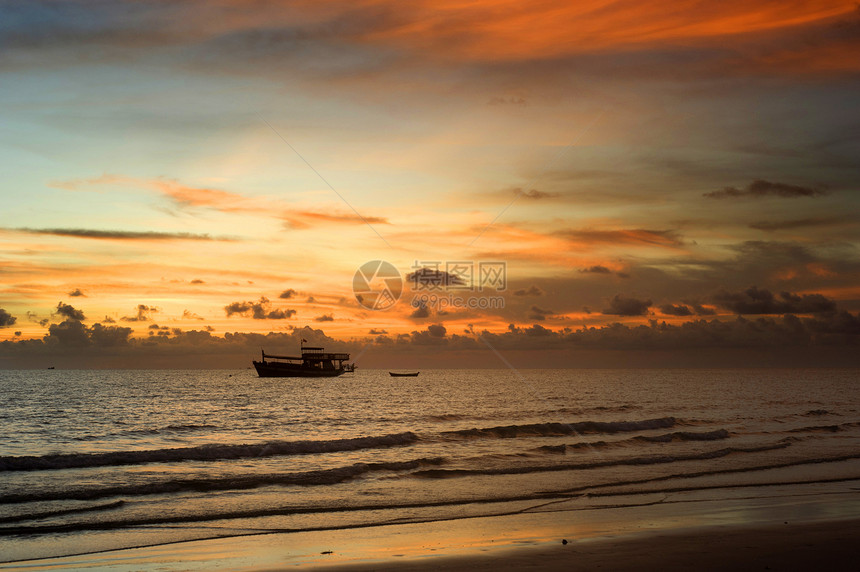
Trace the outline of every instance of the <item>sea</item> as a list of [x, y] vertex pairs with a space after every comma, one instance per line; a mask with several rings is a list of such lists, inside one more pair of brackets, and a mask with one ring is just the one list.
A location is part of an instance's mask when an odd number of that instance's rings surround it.
[[251, 370], [0, 370], [0, 563], [212, 538], [300, 531], [320, 531], [509, 514], [561, 499], [575, 499], [577, 511], [656, 502], [672, 491], [742, 491], [749, 499], [785, 484], [842, 482], [860, 479], [860, 371], [840, 369], [600, 370], [438, 370], [423, 370], [418, 377], [390, 377], [387, 371], [366, 370], [328, 379], [260, 378]]

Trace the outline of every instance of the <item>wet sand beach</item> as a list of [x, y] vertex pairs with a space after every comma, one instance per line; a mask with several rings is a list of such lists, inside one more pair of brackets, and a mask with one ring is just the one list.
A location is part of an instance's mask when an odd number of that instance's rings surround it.
[[860, 520], [809, 524], [704, 528], [693, 531], [677, 531], [636, 535], [620, 538], [602, 538], [591, 541], [560, 543], [523, 548], [491, 550], [479, 555], [415, 559], [374, 564], [362, 563], [338, 566], [322, 566], [319, 570], [346, 571], [350, 570], [413, 571], [448, 570], [475, 571], [508, 569], [562, 571], [618, 570], [643, 571], [695, 570], [702, 571], [723, 571], [766, 570], [797, 571], [820, 570], [843, 571], [856, 570], [860, 559], [860, 547], [856, 541], [860, 532]]
[[509, 569], [557, 570], [855, 570], [860, 558], [860, 493], [860, 480], [833, 483], [781, 486], [752, 498], [748, 492], [679, 493], [658, 499], [640, 499], [639, 505], [597, 510], [575, 510], [575, 499], [536, 506], [527, 511], [499, 516], [292, 533], [270, 533], [194, 541], [0, 565], [0, 570], [68, 570], [91, 569], [116, 572], [147, 569], [170, 570], [226, 570], [271, 571], [289, 569], [350, 570], [486, 570]]

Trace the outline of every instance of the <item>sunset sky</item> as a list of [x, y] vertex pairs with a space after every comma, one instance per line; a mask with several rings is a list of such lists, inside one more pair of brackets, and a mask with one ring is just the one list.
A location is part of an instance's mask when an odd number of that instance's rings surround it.
[[[800, 365], [856, 365], [860, 335], [860, 11], [854, 1], [668, 2], [461, 0], [238, 1], [71, 1], [0, 2], [0, 367], [62, 365], [96, 367], [210, 364], [243, 368], [258, 350], [294, 352], [301, 337], [366, 356], [367, 367], [423, 365], [557, 366], [633, 364], [694, 366], [703, 357], [745, 365], [786, 365], [785, 356], [799, 356]], [[353, 295], [355, 270], [372, 260], [387, 260], [403, 275], [453, 262], [505, 262], [505, 289], [468, 289], [452, 278], [433, 292], [439, 296], [498, 297], [493, 307], [415, 307], [415, 284], [388, 310], [366, 310]]]

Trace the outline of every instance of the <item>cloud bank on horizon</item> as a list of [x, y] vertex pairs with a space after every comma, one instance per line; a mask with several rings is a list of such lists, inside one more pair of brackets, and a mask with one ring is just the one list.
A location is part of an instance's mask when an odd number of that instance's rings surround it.
[[[489, 342], [512, 351], [548, 351], [717, 352], [748, 347], [771, 353], [786, 347], [856, 352], [860, 303], [860, 168], [860, 113], [855, 103], [860, 83], [860, 9], [850, 1], [749, 2], [646, 4], [583, 2], [320, 1], [35, 2], [0, 4], [0, 121], [4, 180], [0, 189], [0, 366], [77, 348], [95, 363], [100, 355], [131, 360], [186, 351], [246, 351], [262, 340], [286, 345], [309, 324], [325, 324], [325, 343], [369, 344], [379, 352], [477, 351]], [[367, 310], [352, 294], [352, 277], [360, 264], [387, 259], [407, 283], [423, 267], [446, 276], [437, 295], [496, 298], [499, 303], [439, 306], [417, 299], [413, 288], [387, 311]], [[506, 265], [506, 290], [475, 292], [442, 271], [450, 263], [500, 262]]]

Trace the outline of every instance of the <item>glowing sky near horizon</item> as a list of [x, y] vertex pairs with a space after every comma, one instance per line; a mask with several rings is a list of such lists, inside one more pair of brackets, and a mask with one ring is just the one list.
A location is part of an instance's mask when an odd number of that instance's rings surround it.
[[[61, 301], [85, 312], [87, 324], [111, 320], [145, 336], [149, 327], [264, 332], [312, 324], [337, 337], [364, 336], [373, 328], [398, 334], [442, 323], [452, 331], [539, 323], [549, 328], [736, 316], [727, 295], [757, 288], [798, 297], [822, 295], [851, 313], [860, 310], [859, 133], [860, 14], [854, 2], [559, 2], [467, 1], [107, 2], [0, 2], [0, 307], [18, 320], [0, 330], [0, 340], [42, 338]], [[504, 260], [509, 284], [503, 309], [452, 311], [418, 318], [407, 302], [385, 312], [366, 311], [352, 296], [353, 273], [364, 261], [388, 259], [405, 274], [417, 261]], [[271, 310], [295, 310], [287, 318], [265, 319], [225, 311], [231, 303], [257, 302], [264, 296]]]

